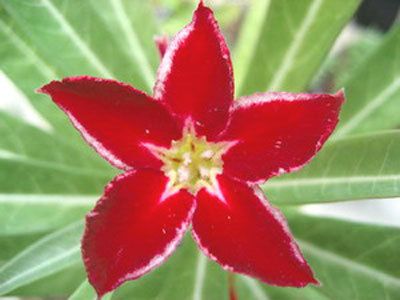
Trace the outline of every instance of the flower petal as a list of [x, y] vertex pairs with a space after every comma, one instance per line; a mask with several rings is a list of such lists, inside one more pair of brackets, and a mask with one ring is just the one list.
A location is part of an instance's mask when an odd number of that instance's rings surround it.
[[292, 237], [285, 220], [281, 213], [270, 205], [258, 188], [252, 188], [245, 184], [222, 175], [218, 179], [224, 202], [204, 189], [197, 196], [197, 206], [192, 222], [194, 237], [205, 254], [220, 264], [226, 269], [255, 277], [267, 283], [275, 285], [301, 287], [311, 283], [318, 284], [314, 278], [311, 270]]
[[168, 47], [170, 42], [169, 39], [168, 35], [159, 35], [154, 38], [155, 43], [159, 53], [161, 59], [163, 58]]
[[181, 134], [173, 119], [162, 105], [143, 93], [128, 85], [115, 81], [84, 76], [67, 78], [60, 81], [54, 81], [42, 87], [39, 91], [50, 95], [55, 103], [66, 113], [88, 143], [96, 149], [96, 151], [118, 168], [125, 169], [132, 167], [150, 167], [159, 168], [162, 164], [143, 145], [143, 143], [150, 143], [160, 146], [170, 146], [171, 140], [179, 138]]
[[195, 124], [197, 133], [211, 137], [220, 132], [224, 127], [227, 121], [229, 108], [233, 99], [233, 77], [229, 51], [211, 10], [201, 2], [194, 14], [192, 22], [176, 35], [166, 52], [159, 69], [157, 82], [154, 90], [155, 98], [164, 102], [184, 123], [189, 117]]
[[87, 215], [85, 232], [82, 243], [82, 252], [89, 280], [100, 296], [114, 289], [127, 280], [136, 279], [162, 263], [174, 250], [181, 240], [190, 222], [195, 206], [193, 197], [184, 190], [162, 200], [162, 196], [168, 179], [159, 171], [145, 170], [135, 172], [129, 172], [119, 176], [108, 185], [103, 196], [92, 211]]
[[333, 131], [338, 121], [339, 112], [344, 99], [344, 93], [340, 92], [335, 95], [315, 94], [267, 93], [240, 98], [235, 104], [231, 111], [231, 118], [227, 130], [219, 137], [223, 140], [236, 140], [237, 144], [228, 151], [223, 158], [224, 162], [224, 172], [230, 176], [239, 179], [252, 182], [262, 181], [272, 176], [296, 170], [303, 166], [316, 154]]

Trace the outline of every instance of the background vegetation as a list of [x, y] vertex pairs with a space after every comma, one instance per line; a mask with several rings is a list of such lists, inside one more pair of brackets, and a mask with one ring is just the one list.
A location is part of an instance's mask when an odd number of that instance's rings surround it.
[[[283, 210], [301, 247], [323, 286], [297, 289], [271, 287], [244, 276], [234, 276], [239, 299], [251, 300], [300, 299], [320, 300], [335, 299], [400, 299], [400, 226], [396, 220], [399, 216], [400, 176], [400, 27], [396, 24], [386, 33], [349, 24], [361, 0], [248, 0], [216, 1], [209, 0], [226, 35], [232, 51], [237, 95], [244, 95], [259, 91], [320, 91], [333, 92], [344, 86], [348, 100], [342, 112], [340, 124], [334, 136], [316, 159], [302, 171], [271, 180], [263, 188], [272, 202]], [[172, 35], [190, 20], [196, 1], [162, 0], [154, 1], [132, 0], [0, 0], [0, 109], [0, 186], [0, 295], [79, 300], [94, 299], [94, 292], [86, 281], [80, 255], [80, 240], [84, 216], [102, 192], [104, 186], [116, 173], [83, 142], [64, 116], [45, 96], [36, 94], [34, 90], [47, 82], [67, 76], [85, 74], [116, 79], [127, 82], [150, 93], [159, 59], [153, 40], [154, 36], [162, 33]], [[227, 274], [201, 254], [188, 236], [181, 247], [164, 266], [136, 281], [127, 283], [108, 298], [117, 299], [174, 299], [213, 300], [228, 299]], [[375, 213], [367, 221], [362, 213], [371, 202]], [[393, 198], [389, 200], [364, 201], [370, 198]], [[332, 215], [339, 209], [343, 215]]]

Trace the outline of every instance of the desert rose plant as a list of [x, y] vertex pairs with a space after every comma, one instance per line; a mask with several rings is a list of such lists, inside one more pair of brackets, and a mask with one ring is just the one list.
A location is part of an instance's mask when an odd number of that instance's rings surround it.
[[[77, 5], [60, 0], [1, 2], [0, 35], [7, 42], [0, 46], [3, 55], [0, 66], [4, 78], [32, 99], [33, 109], [23, 121], [12, 112], [0, 113], [4, 138], [0, 143], [2, 224], [0, 238], [4, 250], [0, 254], [0, 293], [19, 296], [67, 296], [72, 299], [351, 299], [356, 296], [365, 299], [396, 299], [400, 294], [396, 253], [398, 230], [395, 226], [337, 219], [315, 214], [311, 204], [398, 196], [400, 161], [396, 151], [400, 146], [396, 105], [400, 92], [398, 60], [400, 37], [396, 27], [384, 38], [376, 34], [363, 54], [353, 55], [362, 42], [346, 50], [351, 64], [344, 67], [340, 57], [330, 57], [320, 71], [321, 65], [335, 38], [357, 8], [359, 1], [255, 1], [249, 7], [239, 35], [233, 35], [233, 58], [213, 11], [203, 2], [178, 6], [188, 12], [180, 23], [187, 22], [193, 8], [192, 21], [181, 30], [169, 22], [180, 17], [159, 18], [166, 31], [173, 30], [171, 38], [160, 36], [152, 22], [151, 4], [138, 1], [88, 1]], [[237, 6], [222, 14], [224, 6], [214, 8], [225, 24], [237, 23]], [[307, 86], [320, 87], [327, 82], [332, 86], [323, 93], [305, 93]], [[34, 92], [50, 95], [53, 102]], [[82, 16], [90, 16], [83, 27]], [[376, 83], [366, 88], [366, 80]], [[154, 83], [153, 93], [148, 89]]]

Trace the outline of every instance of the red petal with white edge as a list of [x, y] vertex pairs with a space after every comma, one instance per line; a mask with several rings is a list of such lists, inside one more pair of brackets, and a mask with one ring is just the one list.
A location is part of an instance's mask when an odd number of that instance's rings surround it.
[[162, 164], [143, 145], [143, 143], [150, 143], [161, 146], [169, 147], [172, 139], [178, 139], [181, 134], [174, 120], [162, 105], [150, 97], [128, 85], [114, 80], [109, 80], [83, 76], [85, 77], [76, 77], [66, 78], [61, 81], [54, 81], [42, 87], [39, 91], [50, 95], [55, 103], [66, 113], [88, 143], [95, 148], [98, 153], [118, 168], [125, 169], [132, 167], [150, 167], [159, 168]]
[[134, 172], [130, 172], [119, 176], [108, 185], [103, 196], [92, 211], [86, 217], [86, 228], [82, 243], [82, 252], [89, 280], [96, 290], [100, 297], [106, 293], [114, 289], [126, 281], [138, 278], [165, 261], [178, 245], [190, 223], [195, 206], [194, 198], [184, 190], [164, 199], [162, 197], [168, 179], [159, 171], [145, 170]]
[[161, 59], [162, 58], [163, 58], [167, 49], [169, 45], [169, 37], [166, 35], [159, 35], [161, 36], [156, 36], [154, 39]]
[[218, 179], [224, 202], [216, 196], [209, 194], [204, 188], [197, 196], [197, 206], [192, 222], [194, 237], [204, 253], [228, 270], [252, 276], [272, 285], [302, 287], [310, 283], [319, 284], [313, 276], [312, 271], [303, 257], [288, 228], [285, 219], [279, 211], [271, 206], [263, 196], [261, 191], [250, 187], [244, 183], [220, 175]]
[[227, 128], [221, 136], [220, 140], [236, 140], [237, 142], [224, 156], [224, 173], [238, 179], [253, 182], [258, 182], [268, 179], [269, 177], [296, 170], [303, 166], [316, 154], [333, 131], [336, 126], [341, 106], [344, 101], [344, 94], [340, 92], [335, 95], [315, 94], [266, 93], [240, 98], [234, 105], [231, 111], [231, 118]]
[[230, 106], [233, 100], [233, 77], [229, 51], [211, 10], [201, 3], [194, 14], [192, 22], [176, 35], [166, 51], [158, 72], [158, 79], [154, 91], [156, 99], [160, 99], [175, 114], [183, 121], [190, 118], [195, 125], [197, 133], [211, 138], [222, 130], [226, 123]]

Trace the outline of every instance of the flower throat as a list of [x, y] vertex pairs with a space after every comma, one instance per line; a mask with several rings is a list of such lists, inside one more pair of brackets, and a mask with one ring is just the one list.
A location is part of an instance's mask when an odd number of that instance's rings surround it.
[[202, 188], [206, 188], [211, 192], [216, 192], [217, 183], [216, 182], [216, 176], [222, 173], [223, 165], [222, 155], [226, 152], [231, 145], [231, 142], [208, 142], [205, 136], [198, 137], [196, 134], [192, 124], [185, 126], [181, 140], [172, 141], [171, 145], [169, 149], [153, 146], [151, 148], [152, 152], [163, 162], [162, 170], [169, 179], [168, 187], [170, 194], [182, 189], [186, 189], [194, 195]]

